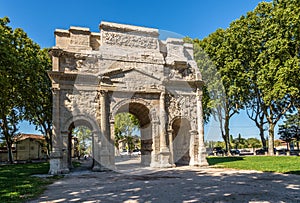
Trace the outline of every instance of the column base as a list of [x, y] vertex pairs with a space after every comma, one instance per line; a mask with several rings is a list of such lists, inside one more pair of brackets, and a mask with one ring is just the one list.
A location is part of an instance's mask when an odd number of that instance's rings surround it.
[[105, 165], [102, 164], [96, 161], [92, 169], [92, 171], [97, 172], [111, 171], [116, 169], [116, 168], [115, 166]]
[[169, 163], [170, 153], [168, 149], [165, 150], [162, 150], [158, 155], [158, 161], [160, 162], [154, 162], [150, 164], [150, 167], [157, 168], [170, 168], [175, 166]]
[[70, 169], [68, 168], [62, 168], [61, 158], [55, 158], [51, 157], [50, 160], [50, 168], [48, 174], [54, 175], [65, 174], [69, 173], [70, 171]]
[[189, 166], [199, 166], [199, 162], [194, 160], [192, 160], [191, 162], [190, 160]]
[[161, 168], [160, 165], [160, 163], [158, 162], [153, 162], [155, 163], [151, 163], [150, 166], [152, 168]]
[[202, 147], [198, 150], [200, 150], [198, 157], [198, 166], [203, 167], [209, 166], [209, 165], [206, 158], [207, 157], [206, 148], [204, 147]]
[[64, 163], [63, 162], [63, 156], [61, 151], [58, 150], [60, 149], [57, 149], [52, 152], [51, 151], [50, 158], [50, 168], [48, 174], [54, 175], [65, 174], [69, 173], [70, 172], [69, 168], [65, 167], [63, 167]]
[[159, 155], [160, 161], [160, 167], [163, 168], [169, 168], [173, 166], [169, 163], [170, 153], [168, 149], [164, 150], [162, 150], [162, 153], [161, 151]]

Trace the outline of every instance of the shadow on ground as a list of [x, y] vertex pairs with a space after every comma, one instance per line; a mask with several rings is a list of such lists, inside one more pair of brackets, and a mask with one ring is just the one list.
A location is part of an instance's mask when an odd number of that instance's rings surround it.
[[298, 171], [291, 171], [284, 173], [287, 174], [295, 174], [300, 175], [300, 170], [296, 170]]
[[207, 160], [209, 164], [209, 165], [213, 166], [211, 165], [216, 165], [226, 162], [230, 162], [239, 161], [244, 159], [244, 157], [234, 157], [230, 156], [232, 157], [211, 157], [208, 159]]
[[30, 202], [83, 202], [87, 201], [92, 202], [248, 202], [252, 201], [257, 202], [300, 202], [300, 181], [299, 176], [295, 175], [264, 173], [253, 171], [240, 171], [227, 169], [209, 168], [183, 167], [174, 168], [154, 171], [150, 174], [134, 175], [127, 173], [124, 168], [123, 174], [115, 171], [105, 172], [90, 172], [83, 174], [70, 174], [50, 185], [43, 195]]

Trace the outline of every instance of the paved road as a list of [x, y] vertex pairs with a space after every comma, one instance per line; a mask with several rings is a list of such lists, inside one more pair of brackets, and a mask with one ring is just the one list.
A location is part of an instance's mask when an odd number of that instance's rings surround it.
[[118, 172], [93, 172], [81, 169], [81, 170], [72, 172], [48, 187], [48, 189], [37, 199], [29, 202], [118, 202], [210, 202], [286, 202], [293, 203], [300, 202], [300, 176], [269, 173], [263, 173], [255, 171], [234, 170], [210, 168], [182, 167], [160, 170], [156, 170], [136, 167], [139, 160], [122, 158], [118, 163], [119, 168]]

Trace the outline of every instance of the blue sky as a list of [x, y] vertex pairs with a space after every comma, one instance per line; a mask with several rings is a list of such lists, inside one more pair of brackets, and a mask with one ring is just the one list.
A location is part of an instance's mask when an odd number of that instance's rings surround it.
[[[105, 21], [150, 27], [160, 29], [161, 33], [168, 34], [172, 37], [177, 36], [187, 36], [202, 39], [219, 28], [227, 28], [232, 21], [247, 13], [247, 11], [253, 10], [261, 0], [203, 0], [181, 1], [175, 0], [171, 1], [155, 0], [150, 1], [140, 0], [87, 0], [83, 1], [71, 0], [55, 0], [49, 1], [25, 0], [0, 0], [0, 17], [8, 16], [12, 22], [9, 25], [13, 28], [21, 27], [33, 41], [39, 44], [42, 48], [54, 46], [54, 29], [67, 29], [71, 26], [78, 26], [87, 27], [94, 32], [98, 32], [100, 22]], [[239, 115], [232, 118], [231, 125], [231, 133], [235, 138], [240, 132], [243, 137], [253, 137], [257, 136], [258, 132], [256, 128], [243, 112]], [[206, 128], [206, 139], [211, 140], [221, 139], [216, 122], [211, 122]], [[27, 133], [35, 132], [34, 127], [31, 127], [26, 124], [21, 124], [20, 131]]]

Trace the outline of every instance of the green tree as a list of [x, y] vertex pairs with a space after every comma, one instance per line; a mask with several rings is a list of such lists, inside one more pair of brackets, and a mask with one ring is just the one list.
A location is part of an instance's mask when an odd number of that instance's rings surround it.
[[115, 124], [114, 122], [115, 130], [115, 145], [119, 150], [119, 141], [121, 140], [125, 140], [127, 144], [128, 150], [131, 151], [133, 150], [133, 145], [134, 147], [133, 140], [133, 132], [139, 128], [139, 122], [135, 116], [129, 113], [120, 113], [115, 116]]
[[259, 148], [263, 147], [262, 144], [259, 139], [255, 138], [248, 138], [247, 141], [248, 146], [246, 147], [251, 148], [255, 149], [253, 148]]
[[243, 138], [242, 138], [241, 134], [238, 134], [238, 137], [234, 139], [233, 139], [231, 135], [231, 137], [232, 141], [231, 141], [233, 144], [235, 149], [239, 149], [244, 148], [248, 146], [247, 140]]
[[225, 147], [225, 142], [223, 141], [217, 141], [216, 143], [215, 141], [214, 147], [221, 147], [223, 150]]
[[39, 52], [38, 58], [40, 62], [39, 71], [37, 71], [35, 78], [28, 90], [34, 94], [29, 95], [31, 98], [30, 103], [26, 104], [25, 109], [26, 110], [25, 117], [27, 120], [34, 124], [45, 137], [47, 144], [47, 150], [49, 155], [52, 147], [52, 101], [51, 82], [48, 76], [47, 71], [52, 70], [52, 62], [50, 56], [49, 58], [48, 49], [44, 49]]
[[257, 58], [260, 68], [258, 72], [257, 85], [261, 92], [264, 103], [263, 106], [263, 110], [269, 125], [269, 154], [273, 156], [274, 140], [274, 129], [276, 125], [286, 112], [292, 109], [296, 100], [299, 96], [300, 92], [299, 85], [300, 62], [299, 57], [299, 40], [300, 24], [299, 20], [300, 6], [300, 2], [297, 0], [279, 0], [273, 2], [271, 11], [268, 15], [268, 17], [263, 19], [262, 35], [265, 39], [264, 48], [260, 53]]
[[282, 125], [279, 125], [278, 134], [280, 135], [280, 139], [286, 142], [287, 144], [287, 150], [289, 146], [289, 143], [293, 140], [295, 140], [297, 143], [297, 147], [299, 151], [300, 132], [300, 122], [299, 113], [295, 113], [297, 114], [290, 114], [286, 116], [286, 120], [284, 121]]
[[279, 125], [278, 135], [280, 135], [280, 138], [278, 138], [286, 142], [287, 146], [287, 150], [289, 150], [290, 146], [289, 148], [290, 143], [293, 139], [293, 137], [292, 128], [287, 125]]
[[32, 84], [35, 84], [36, 74], [39, 73], [40, 61], [39, 62], [40, 47], [30, 39], [22, 29], [18, 28], [14, 30], [8, 26], [9, 20], [7, 17], [0, 19], [0, 96], [1, 94], [0, 101], [1, 105], [0, 112], [0, 129], [1, 136], [3, 136], [7, 145], [9, 162], [13, 162], [12, 150], [11, 147], [18, 130], [17, 126], [20, 120], [24, 118], [25, 108], [35, 97], [36, 91], [32, 92]]
[[299, 141], [300, 143], [300, 120], [299, 113], [297, 114], [292, 116], [291, 121], [292, 119], [293, 125], [292, 123], [292, 128], [293, 138], [295, 139], [298, 151], [299, 149], [300, 151]]
[[78, 149], [79, 155], [78, 153], [78, 158], [81, 158], [79, 157], [86, 154], [91, 154], [92, 135], [92, 133], [90, 129], [84, 126], [80, 126], [75, 128], [74, 128], [72, 132], [72, 135], [76, 137], [78, 142], [77, 151]]
[[245, 93], [243, 91], [248, 89], [241, 87], [245, 86], [245, 78], [243, 74], [239, 69], [240, 61], [236, 59], [238, 54], [236, 50], [238, 45], [231, 37], [232, 33], [231, 29], [222, 30], [224, 29], [219, 29], [202, 40], [194, 40], [195, 58], [202, 74], [203, 78], [206, 83], [208, 93], [210, 97], [210, 101], [209, 105], [212, 109], [212, 113], [214, 117], [219, 123], [222, 136], [226, 146], [226, 150], [230, 151], [230, 131], [229, 127], [230, 123], [230, 119], [242, 109], [244, 104], [244, 97]]
[[248, 12], [246, 16], [241, 16], [241, 18], [231, 23], [228, 29], [230, 34], [227, 35], [231, 42], [234, 42], [234, 52], [231, 56], [235, 62], [232, 67], [237, 73], [239, 83], [236, 86], [240, 94], [239, 99], [243, 100], [243, 104], [246, 108], [246, 111], [249, 118], [254, 121], [260, 132], [260, 137], [263, 145], [266, 146], [266, 140], [264, 135], [266, 120], [262, 107], [263, 105], [263, 101], [260, 89], [257, 86], [257, 73], [261, 67], [257, 62], [257, 56], [264, 50], [263, 46], [265, 42], [266, 38], [264, 38], [261, 32], [263, 31], [262, 27], [264, 22], [262, 19], [266, 18], [268, 13], [270, 12], [271, 4], [265, 2], [258, 5], [258, 7], [253, 11]]
[[[274, 138], [274, 129], [279, 120], [289, 111], [295, 107], [299, 108], [299, 97], [300, 93], [299, 86], [299, 75], [300, 71], [299, 66], [300, 22], [299, 18], [300, 8], [300, 2], [297, 0], [277, 0], [272, 3], [262, 2], [258, 6], [253, 12], [248, 12], [247, 16], [243, 16], [238, 20], [233, 22], [227, 30], [218, 30], [200, 42], [202, 48], [209, 56], [214, 63], [221, 80], [224, 87], [223, 102], [217, 102], [221, 108], [216, 108], [219, 116], [219, 120], [224, 119], [224, 132], [222, 132], [224, 140], [228, 138], [228, 125], [230, 117], [245, 105], [252, 110], [253, 118], [260, 130], [261, 134], [262, 144], [265, 142], [263, 133], [265, 121], [268, 121], [269, 131], [268, 140], [269, 154], [273, 156]], [[205, 73], [205, 68], [201, 73]]]

